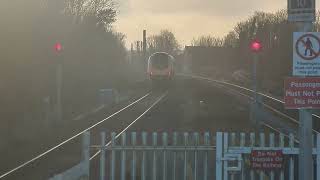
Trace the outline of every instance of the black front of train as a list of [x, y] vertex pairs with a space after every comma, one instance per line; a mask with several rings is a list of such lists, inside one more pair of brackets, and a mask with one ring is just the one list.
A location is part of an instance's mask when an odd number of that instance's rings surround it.
[[175, 71], [174, 66], [175, 58], [167, 53], [162, 52], [158, 52], [153, 54], [149, 57], [148, 64], [148, 75], [152, 83], [153, 87], [156, 86], [170, 86], [174, 78]]

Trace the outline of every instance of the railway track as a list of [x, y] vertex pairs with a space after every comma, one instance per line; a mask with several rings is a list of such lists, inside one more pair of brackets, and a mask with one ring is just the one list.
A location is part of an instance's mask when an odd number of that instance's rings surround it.
[[[267, 109], [274, 115], [281, 118], [282, 122], [275, 122], [265, 121], [261, 122], [264, 127], [272, 130], [278, 133], [283, 133], [287, 135], [289, 134], [288, 132], [292, 133], [297, 135], [297, 131], [300, 124], [298, 120], [299, 115], [297, 110], [288, 110], [284, 108], [284, 101], [268, 95], [262, 93], [258, 93], [258, 95], [261, 99], [259, 103], [263, 108]], [[224, 88], [234, 90], [232, 91], [244, 97], [245, 97], [251, 101], [253, 101], [253, 90], [238, 85], [223, 81], [216, 80], [200, 76], [192, 75], [179, 74], [180, 76], [184, 76], [196, 79], [207, 81], [213, 83], [215, 83]], [[314, 121], [320, 119], [320, 116], [316, 114], [312, 114]], [[313, 129], [314, 134], [320, 133], [317, 129]], [[283, 128], [287, 128], [291, 128], [289, 130]]]
[[[81, 155], [80, 144], [81, 146], [81, 135], [85, 132], [90, 131], [92, 135], [92, 140], [100, 138], [96, 138], [102, 130], [111, 129], [118, 133], [117, 138], [134, 124], [153, 108], [158, 105], [159, 102], [167, 96], [168, 92], [150, 92], [141, 97], [110, 115], [109, 116], [78, 132], [74, 133], [74, 135], [62, 141], [58, 144], [53, 146], [47, 150], [25, 162], [22, 163], [16, 167], [9, 170], [6, 172], [0, 174], [0, 179], [29, 179], [38, 180], [46, 179], [51, 176], [71, 167], [79, 162]], [[98, 151], [92, 154], [91, 159], [93, 161], [100, 152]]]
[[[35, 180], [40, 179], [46, 179], [71, 167], [79, 162], [81, 155], [80, 148], [82, 134], [87, 131], [91, 131], [92, 143], [97, 145], [98, 143], [100, 132], [108, 130], [107, 133], [112, 130], [112, 131], [117, 133], [117, 138], [130, 129], [136, 129], [138, 124], [137, 122], [142, 118], [161, 101], [168, 95], [168, 91], [163, 92], [154, 92], [148, 93], [112, 114], [100, 121], [80, 131], [44, 152], [8, 171], [0, 175], [0, 179], [31, 179]], [[262, 106], [282, 119], [286, 126], [298, 127], [299, 123], [296, 119], [297, 113], [291, 110], [287, 111], [283, 107], [283, 103], [282, 101], [271, 96], [259, 93], [260, 97], [262, 97]], [[252, 97], [253, 93], [252, 90], [230, 83], [211, 79], [199, 76], [192, 76], [182, 75], [192, 79], [202, 80], [216, 84], [222, 89], [228, 89], [241, 96], [249, 102], [253, 100]], [[284, 132], [281, 128], [267, 122], [263, 122], [264, 127], [276, 132]], [[92, 163], [95, 163], [100, 152], [96, 151], [91, 154]], [[313, 118], [320, 118], [315, 113]], [[162, 113], [162, 111], [160, 109], [158, 113]], [[317, 130], [313, 131], [317, 134]], [[107, 146], [111, 143], [107, 142]], [[188, 129], [186, 126], [184, 129]]]

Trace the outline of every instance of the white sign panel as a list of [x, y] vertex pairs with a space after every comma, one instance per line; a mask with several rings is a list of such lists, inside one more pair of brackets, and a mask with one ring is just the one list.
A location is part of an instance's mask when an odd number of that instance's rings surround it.
[[293, 42], [293, 76], [320, 76], [320, 56], [319, 58], [320, 50], [320, 33], [308, 32], [296, 32], [294, 33]]
[[294, 22], [311, 22], [315, 21], [315, 0], [288, 0], [288, 20]]

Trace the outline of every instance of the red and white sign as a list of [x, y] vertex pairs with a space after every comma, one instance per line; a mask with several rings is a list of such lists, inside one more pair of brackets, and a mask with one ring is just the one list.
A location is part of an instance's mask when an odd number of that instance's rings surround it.
[[297, 109], [308, 108], [313, 109], [320, 108], [320, 78], [307, 78], [289, 77], [291, 78], [286, 78], [284, 88], [285, 86], [285, 108], [290, 109]]
[[284, 159], [283, 154], [281, 150], [277, 151], [266, 151], [258, 150], [254, 150], [251, 152], [250, 159], [251, 167], [252, 169], [263, 170], [275, 170], [282, 169], [283, 167]]

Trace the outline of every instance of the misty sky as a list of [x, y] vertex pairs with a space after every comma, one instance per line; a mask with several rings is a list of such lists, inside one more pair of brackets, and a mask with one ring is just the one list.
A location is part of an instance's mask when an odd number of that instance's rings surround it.
[[119, 3], [119, 10], [120, 12], [117, 23], [115, 25], [116, 29], [126, 34], [128, 43], [132, 42], [135, 40], [141, 40], [142, 29], [146, 29], [149, 34], [159, 33], [160, 29], [168, 29], [174, 32], [179, 41], [184, 45], [188, 45], [193, 37], [196, 37], [200, 35], [207, 35], [209, 34], [221, 37], [230, 31], [237, 22], [244, 19], [250, 15], [255, 11], [260, 10], [262, 11], [273, 12], [287, 7], [287, 0], [117, 0]]

